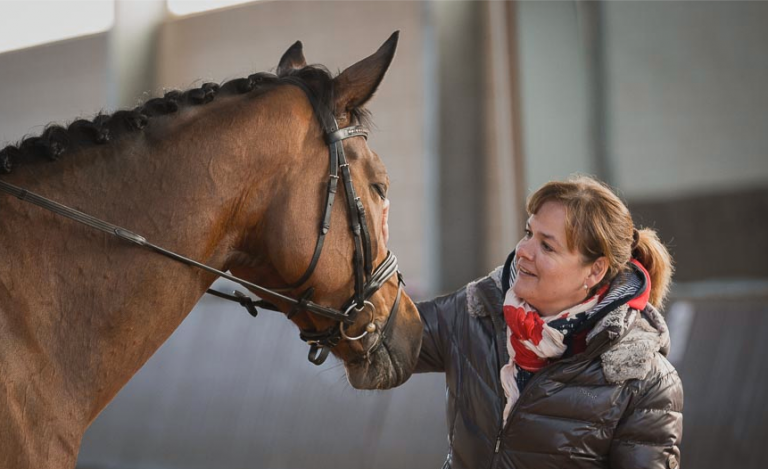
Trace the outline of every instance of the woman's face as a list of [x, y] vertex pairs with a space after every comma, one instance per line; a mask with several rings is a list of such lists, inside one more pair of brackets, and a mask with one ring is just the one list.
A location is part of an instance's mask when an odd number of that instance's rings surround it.
[[575, 250], [568, 250], [565, 229], [565, 208], [560, 202], [547, 202], [542, 205], [537, 213], [530, 216], [527, 223], [525, 236], [517, 245], [516, 254], [517, 278], [513, 288], [516, 295], [531, 305], [543, 316], [554, 315], [585, 300], [588, 292], [584, 287], [585, 282], [590, 289], [602, 279], [595, 264], [602, 262], [584, 264], [582, 255]]

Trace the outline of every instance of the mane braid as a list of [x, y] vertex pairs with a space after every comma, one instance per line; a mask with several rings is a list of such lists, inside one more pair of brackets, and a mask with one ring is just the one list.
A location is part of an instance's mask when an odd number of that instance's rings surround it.
[[[120, 110], [110, 114], [99, 113], [92, 120], [78, 119], [65, 126], [49, 124], [40, 136], [25, 137], [19, 143], [0, 149], [0, 174], [10, 174], [14, 167], [49, 161], [56, 161], [66, 154], [89, 146], [106, 144], [126, 134], [133, 134], [151, 125], [153, 117], [170, 115], [186, 107], [207, 104], [214, 100], [217, 95], [239, 95], [288, 82], [282, 79], [288, 76], [302, 81], [314, 92], [310, 98], [315, 106], [327, 109], [337, 114], [334, 104], [333, 78], [326, 68], [316, 65], [292, 71], [280, 77], [270, 73], [263, 72], [227, 81], [222, 84], [210, 83], [186, 91], [172, 90], [165, 93], [163, 97], [153, 98], [130, 110]], [[362, 108], [350, 110], [350, 123], [371, 126], [370, 112]]]

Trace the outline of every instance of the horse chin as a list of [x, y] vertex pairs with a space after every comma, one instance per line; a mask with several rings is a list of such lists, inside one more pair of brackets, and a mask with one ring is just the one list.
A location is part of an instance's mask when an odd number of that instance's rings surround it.
[[354, 388], [364, 390], [382, 390], [396, 387], [404, 383], [412, 374], [415, 364], [417, 354], [408, 347], [403, 351], [386, 340], [367, 357], [362, 357], [344, 363], [348, 381]]
[[404, 366], [395, 358], [389, 353], [386, 346], [384, 344], [368, 357], [363, 357], [353, 361], [344, 363], [348, 381], [354, 388], [367, 390], [380, 389], [387, 389], [395, 387], [403, 383], [410, 375], [410, 371], [406, 371]]

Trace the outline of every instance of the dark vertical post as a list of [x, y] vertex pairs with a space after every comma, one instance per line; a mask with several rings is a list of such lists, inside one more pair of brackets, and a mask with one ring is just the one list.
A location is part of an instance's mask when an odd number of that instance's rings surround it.
[[139, 2], [128, 0], [116, 0], [115, 5], [115, 23], [108, 34], [108, 102], [109, 112], [121, 108], [132, 108], [155, 92], [156, 61], [160, 26], [166, 17], [167, 13], [165, 1], [157, 0], [147, 0]]
[[439, 168], [440, 254], [441, 268], [438, 274], [438, 289], [444, 291], [459, 287], [469, 280], [482, 274], [483, 268], [484, 213], [482, 183], [485, 151], [483, 133], [483, 91], [482, 2], [466, 1], [434, 2], [435, 32], [438, 39], [439, 111], [438, 164]]
[[522, 101], [520, 70], [520, 47], [518, 37], [519, 32], [518, 27], [517, 1], [507, 3], [507, 31], [508, 65], [510, 101], [511, 127], [510, 131], [512, 136], [512, 174], [507, 175], [513, 182], [513, 200], [515, 205], [516, 215], [515, 224], [522, 230], [526, 222], [525, 202], [526, 198], [525, 157], [524, 153]]
[[605, 45], [603, 12], [604, 8], [603, 2], [597, 1], [577, 0], [575, 4], [578, 23], [583, 43], [587, 89], [588, 118], [589, 122], [588, 128], [589, 134], [588, 143], [593, 159], [596, 176], [610, 184], [616, 183], [608, 153], [606, 118], [607, 107], [606, 98], [606, 91], [607, 81], [605, 75]]

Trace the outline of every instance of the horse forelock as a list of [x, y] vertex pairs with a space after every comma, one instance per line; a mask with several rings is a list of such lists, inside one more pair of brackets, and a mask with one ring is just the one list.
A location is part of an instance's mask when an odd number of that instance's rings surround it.
[[336, 115], [348, 113], [349, 125], [359, 124], [370, 128], [373, 124], [370, 112], [363, 107], [360, 107], [349, 110], [335, 109], [335, 93], [333, 77], [328, 69], [321, 65], [310, 65], [299, 69], [293, 69], [281, 74], [278, 78], [283, 79], [289, 77], [293, 77], [297, 78], [309, 87], [312, 91], [312, 95], [308, 96], [314, 107], [328, 111]]
[[[111, 114], [100, 113], [90, 120], [76, 119], [67, 125], [49, 124], [39, 136], [27, 136], [17, 143], [0, 149], [0, 174], [11, 172], [14, 167], [42, 162], [56, 161], [66, 155], [90, 146], [107, 144], [126, 135], [135, 134], [152, 125], [155, 117], [173, 115], [185, 108], [207, 104], [220, 95], [243, 95], [287, 82], [284, 78], [289, 76], [302, 81], [314, 94], [308, 98], [317, 106], [335, 112], [333, 78], [327, 68], [315, 64], [278, 76], [266, 72], [256, 73], [243, 78], [232, 79], [221, 84], [209, 83], [185, 91], [173, 90], [166, 92], [164, 96], [151, 99], [130, 110], [119, 110]], [[347, 111], [351, 123], [371, 125], [370, 115], [367, 110], [360, 108]]]

